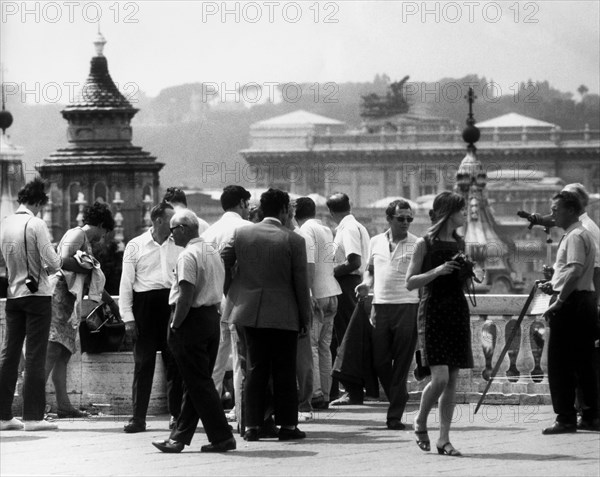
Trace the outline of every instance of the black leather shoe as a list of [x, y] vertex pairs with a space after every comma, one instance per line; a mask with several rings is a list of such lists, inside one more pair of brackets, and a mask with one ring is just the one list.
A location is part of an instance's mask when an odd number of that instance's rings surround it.
[[287, 429], [282, 427], [279, 431], [278, 437], [280, 441], [294, 440], [306, 438], [306, 433], [301, 431], [296, 427], [293, 429]]
[[259, 439], [259, 433], [258, 429], [246, 429], [245, 433], [244, 434], [244, 440], [249, 441], [258, 441]]
[[553, 425], [542, 430], [542, 434], [547, 435], [562, 434], [569, 433], [573, 433], [577, 432], [577, 426], [574, 424], [566, 424], [555, 421]]
[[279, 430], [272, 419], [268, 419], [262, 425], [258, 432], [258, 437], [262, 439], [262, 438], [266, 439], [277, 438], [279, 434]]
[[137, 422], [133, 421], [131, 422], [130, 422], [124, 426], [124, 432], [127, 433], [136, 433], [145, 432], [146, 430], [146, 425], [145, 423], [141, 424]]
[[600, 431], [600, 419], [596, 418], [596, 419], [589, 420], [587, 419], [579, 418], [579, 419], [576, 426], [578, 430], [596, 431]]
[[162, 452], [167, 453], [179, 453], [183, 450], [185, 446], [183, 443], [169, 439], [162, 441], [155, 441], [151, 444]]
[[201, 452], [214, 453], [218, 453], [236, 449], [236, 440], [232, 437], [226, 440], [216, 443], [212, 443], [201, 447]]
[[391, 430], [404, 430], [406, 426], [399, 420], [397, 419], [391, 419], [387, 421], [387, 428]]

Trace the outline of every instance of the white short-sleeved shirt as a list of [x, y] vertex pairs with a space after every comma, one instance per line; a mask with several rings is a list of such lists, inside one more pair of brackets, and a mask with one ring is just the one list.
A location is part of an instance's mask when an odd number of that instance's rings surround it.
[[347, 214], [340, 222], [337, 227], [334, 242], [336, 245], [336, 264], [340, 264], [344, 263], [349, 255], [354, 254], [361, 256], [361, 266], [349, 274], [362, 276], [366, 268], [370, 238], [368, 232], [364, 226], [358, 222], [352, 214]]
[[556, 261], [554, 265], [554, 273], [551, 281], [552, 287], [555, 292], [560, 292], [564, 286], [569, 265], [578, 264], [583, 267], [581, 275], [578, 277], [575, 289], [579, 291], [594, 291], [593, 278], [593, 274], [595, 255], [595, 247], [590, 232], [585, 229], [579, 221], [571, 225], [565, 232], [559, 244], [557, 254]]
[[311, 263], [315, 263], [315, 273], [312, 290], [314, 298], [323, 298], [340, 295], [342, 290], [334, 276], [336, 246], [333, 240], [333, 234], [331, 230], [316, 219], [309, 219], [300, 228], [304, 235], [310, 237], [314, 246], [311, 251], [313, 262], [309, 261]]
[[584, 228], [590, 232], [594, 243], [596, 248], [595, 261], [595, 268], [600, 268], [600, 229], [596, 223], [591, 219], [587, 213], [583, 213], [579, 218]]
[[371, 238], [368, 264], [374, 267], [373, 304], [415, 304], [419, 302], [418, 289], [408, 291], [405, 284], [407, 270], [416, 247], [417, 237], [409, 233], [405, 239], [394, 245], [390, 238], [390, 230]]
[[201, 238], [191, 240], [180, 254], [177, 260], [177, 265], [175, 271], [175, 279], [169, 297], [169, 304], [173, 305], [177, 302], [180, 291], [179, 285], [181, 281], [186, 281], [195, 285], [195, 293], [192, 307], [216, 305], [221, 302], [225, 277], [224, 265], [219, 254], [214, 252], [211, 244], [209, 248]]
[[293, 231], [305, 239], [305, 243], [307, 258], [307, 263], [311, 264], [315, 264], [315, 255], [314, 257], [315, 244], [313, 239], [310, 235], [305, 233], [300, 227], [296, 227]]

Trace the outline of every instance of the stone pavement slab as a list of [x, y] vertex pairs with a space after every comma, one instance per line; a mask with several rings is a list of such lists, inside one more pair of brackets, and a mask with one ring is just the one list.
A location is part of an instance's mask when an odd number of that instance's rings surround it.
[[0, 433], [0, 473], [1, 477], [16, 476], [212, 476], [279, 475], [342, 476], [434, 475], [453, 476], [598, 476], [600, 472], [600, 433], [588, 432], [555, 436], [542, 436], [541, 429], [552, 423], [555, 417], [550, 406], [506, 406], [486, 405], [474, 416], [474, 404], [457, 405], [451, 437], [453, 444], [465, 455], [460, 458], [441, 456], [435, 451], [438, 425], [437, 413], [431, 413], [429, 424], [433, 452], [424, 453], [415, 445], [411, 424], [417, 405], [411, 402], [403, 420], [409, 424], [406, 431], [390, 431], [385, 426], [386, 402], [370, 402], [363, 406], [351, 406], [315, 413], [315, 420], [298, 426], [309, 435], [304, 441], [283, 442], [268, 440], [247, 443], [236, 434], [238, 450], [224, 454], [202, 454], [199, 447], [207, 442], [202, 429], [197, 432], [191, 445], [180, 454], [162, 454], [151, 445], [151, 441], [168, 437], [168, 415], [149, 418], [147, 433], [127, 434], [122, 432], [126, 416], [109, 416], [59, 421], [60, 430], [41, 432], [8, 431]]

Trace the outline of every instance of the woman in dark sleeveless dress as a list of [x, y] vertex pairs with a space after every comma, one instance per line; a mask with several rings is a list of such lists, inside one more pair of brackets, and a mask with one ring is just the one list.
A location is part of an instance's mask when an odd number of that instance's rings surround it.
[[473, 367], [471, 343], [469, 307], [463, 289], [464, 283], [459, 277], [460, 264], [452, 259], [459, 251], [464, 251], [464, 241], [455, 231], [465, 223], [465, 201], [460, 195], [449, 192], [441, 192], [435, 199], [430, 213], [433, 225], [428, 230], [426, 236], [417, 241], [415, 251], [407, 272], [407, 286], [409, 290], [422, 288], [418, 316], [419, 346], [423, 365], [431, 368], [431, 381], [423, 390], [419, 410], [416, 416], [414, 426], [417, 444], [424, 451], [430, 451], [430, 443], [427, 431], [427, 418], [436, 401], [440, 410], [440, 436], [436, 446], [440, 454], [455, 456], [462, 455], [450, 444], [449, 431], [455, 405], [455, 394], [459, 369]]

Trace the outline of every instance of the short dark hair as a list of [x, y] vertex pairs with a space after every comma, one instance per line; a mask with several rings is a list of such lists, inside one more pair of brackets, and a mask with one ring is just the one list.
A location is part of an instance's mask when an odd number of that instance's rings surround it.
[[574, 210], [577, 215], [581, 215], [584, 209], [580, 199], [576, 193], [563, 190], [559, 193], [554, 196], [552, 200], [561, 200], [566, 208], [570, 208], [574, 209]]
[[397, 208], [402, 209], [407, 209], [412, 211], [412, 209], [409, 202], [403, 199], [399, 199], [391, 202], [390, 203], [386, 209], [386, 218], [390, 218], [394, 216]]
[[235, 207], [239, 204], [241, 200], [249, 201], [251, 197], [251, 193], [243, 187], [238, 185], [229, 185], [224, 188], [220, 198], [221, 205], [224, 211], [226, 211]]
[[260, 207], [262, 210], [265, 217], [275, 217], [285, 210], [289, 209], [289, 205], [290, 201], [288, 193], [279, 189], [270, 188], [260, 196]]
[[95, 202], [92, 206], [85, 207], [83, 214], [83, 223], [94, 226], [99, 226], [108, 231], [113, 231], [115, 224], [115, 222], [111, 211], [106, 203]]
[[350, 200], [347, 194], [339, 192], [333, 194], [327, 199], [326, 204], [330, 212], [338, 213], [349, 212], [351, 209]]
[[309, 197], [300, 197], [295, 202], [296, 206], [295, 215], [296, 220], [302, 220], [310, 218], [314, 218], [316, 214], [316, 206], [314, 201]]
[[168, 187], [165, 194], [163, 198], [163, 202], [167, 202], [172, 203], [172, 202], [181, 203], [187, 207], [187, 201], [185, 192], [179, 188], [175, 187]]
[[45, 183], [42, 179], [38, 177], [26, 184], [18, 193], [17, 203], [36, 206], [42, 206], [46, 205], [49, 199], [45, 191]]
[[173, 208], [171, 204], [165, 202], [161, 202], [153, 207], [150, 212], [151, 221], [153, 222], [159, 218], [164, 218], [166, 209], [167, 210], [173, 210]]

